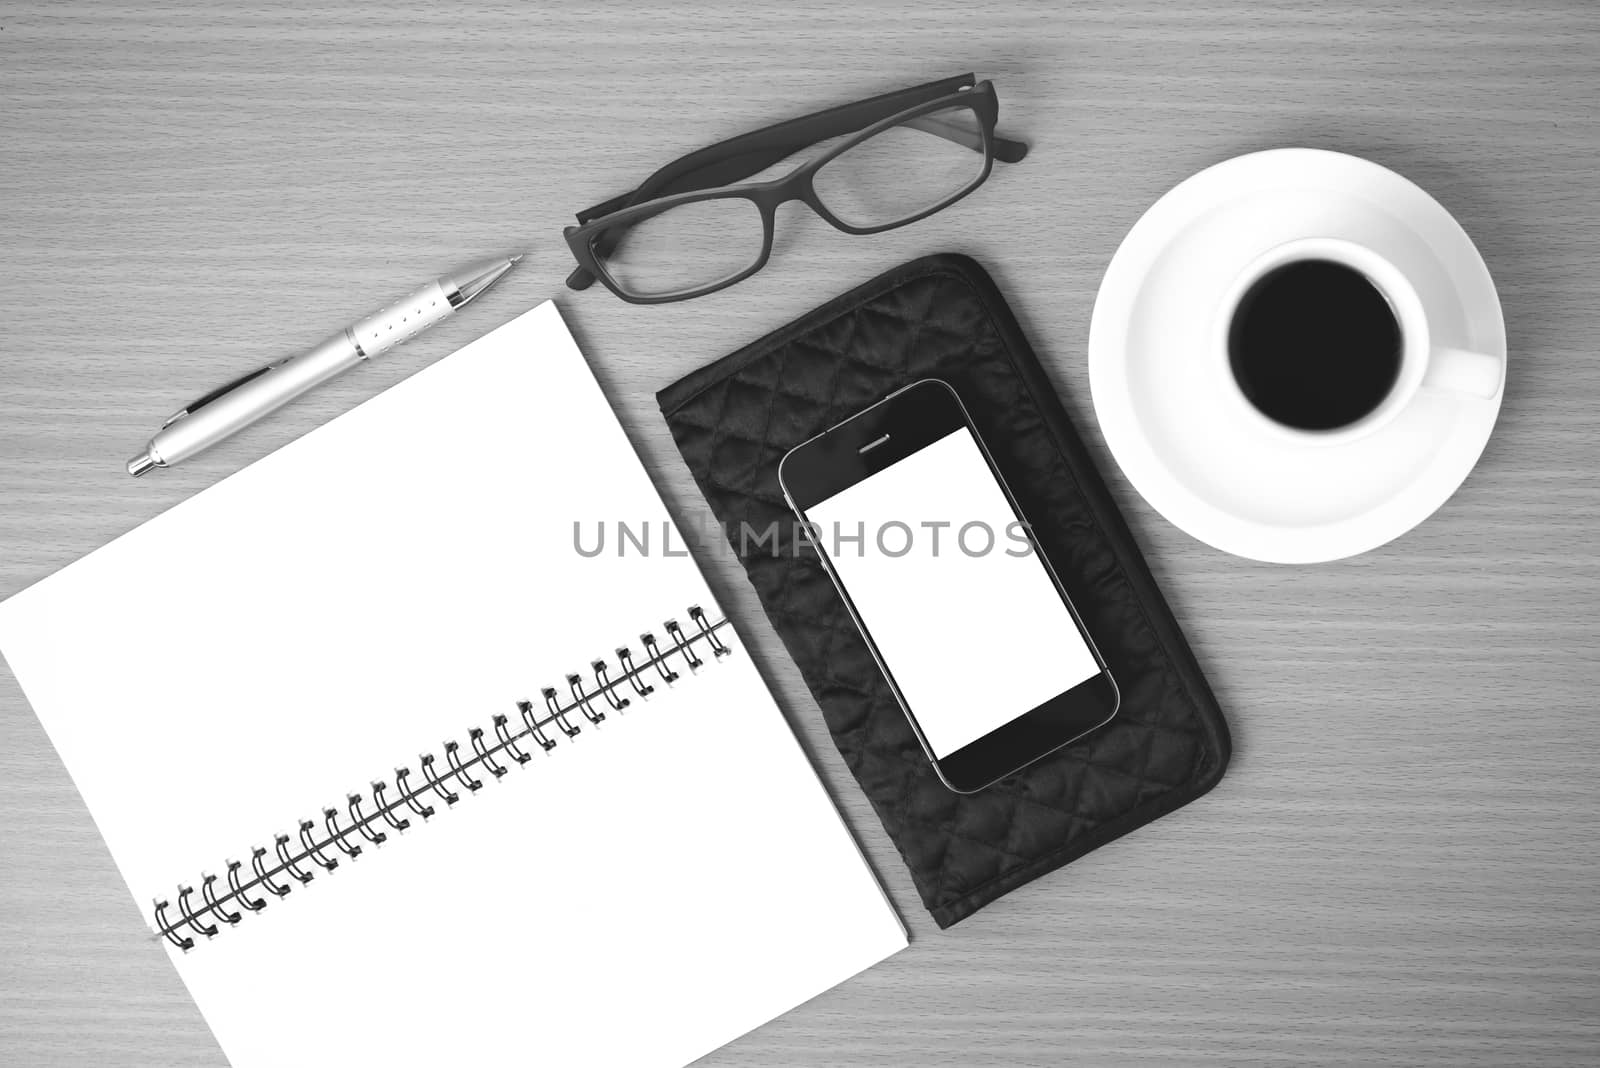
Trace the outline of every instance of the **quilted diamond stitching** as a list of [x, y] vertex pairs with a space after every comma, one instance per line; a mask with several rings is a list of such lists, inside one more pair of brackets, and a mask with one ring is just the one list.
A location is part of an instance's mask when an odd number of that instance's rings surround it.
[[[899, 279], [802, 331], [781, 336], [764, 350], [729, 358], [734, 370], [672, 404], [667, 414], [679, 447], [739, 553], [736, 532], [742, 520], [757, 526], [789, 514], [774, 475], [777, 461], [786, 450], [905, 383], [930, 375], [960, 380], [970, 410], [1003, 426], [1002, 433], [985, 433], [1024, 502], [1050, 553], [1107, 601], [1091, 625], [1116, 672], [1132, 670], [1137, 686], [1112, 725], [989, 790], [966, 798], [939, 785], [841, 601], [815, 559], [759, 555], [742, 560], [764, 606], [821, 705], [836, 744], [899, 847], [923, 900], [945, 926], [1038, 874], [1150, 818], [1221, 760], [1205, 717], [1221, 715], [1196, 704], [1117, 559], [1101, 519], [1087, 506], [1071, 466], [1014, 362], [1032, 354], [1010, 352], [990, 313], [960, 271], [907, 269]], [[1130, 640], [1110, 648], [1097, 623]]]

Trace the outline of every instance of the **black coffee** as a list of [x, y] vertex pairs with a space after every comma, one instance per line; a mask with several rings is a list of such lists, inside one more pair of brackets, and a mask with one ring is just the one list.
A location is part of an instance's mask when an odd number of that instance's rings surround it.
[[1399, 324], [1386, 298], [1360, 271], [1327, 260], [1306, 260], [1283, 265], [1262, 276], [1246, 292], [1235, 311], [1227, 339], [1231, 369], [1245, 396], [1264, 414], [1283, 425], [1304, 430], [1332, 430], [1352, 424], [1376, 409], [1395, 385], [1401, 365], [1402, 341]]

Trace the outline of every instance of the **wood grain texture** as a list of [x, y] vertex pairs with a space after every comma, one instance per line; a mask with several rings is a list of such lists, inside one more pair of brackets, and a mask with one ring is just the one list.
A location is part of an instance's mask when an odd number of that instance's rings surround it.
[[[1593, 204], [1600, 165], [1600, 10], [1589, 4], [1264, 5], [1260, 3], [977, 5], [936, 0], [828, 5], [240, 3], [0, 3], [0, 596], [9, 595], [554, 294], [668, 501], [693, 526], [709, 518], [652, 403], [657, 388], [905, 258], [945, 249], [974, 253], [996, 274], [1093, 449], [1230, 716], [1238, 752], [1213, 795], [939, 933], [826, 736], [817, 711], [726, 550], [702, 538], [701, 560], [914, 934], [910, 950], [708, 1058], [709, 1065], [1576, 1064], [1600, 1060], [1599, 721], [1600, 483], [1600, 215]], [[1163, 522], [1132, 491], [1101, 444], [1089, 404], [1084, 349], [1094, 290], [1121, 236], [1156, 196], [1192, 172], [1237, 153], [1284, 144], [1369, 155], [1429, 188], [1476, 238], [1502, 292], [1513, 355], [1502, 421], [1473, 477], [1434, 518], [1396, 543], [1351, 561], [1297, 569], [1255, 564], [1212, 551]], [[1034, 153], [956, 209], [895, 234], [853, 239], [793, 211], [768, 272], [721, 295], [675, 307], [629, 308], [601, 291], [566, 295], [562, 224], [687, 149], [803, 110], [969, 69], [998, 80], [1003, 128], [1033, 142]], [[222, 1054], [145, 928], [79, 798], [8, 673], [0, 679], [0, 1064], [217, 1065]], [[531, 257], [485, 304], [187, 466], [134, 483], [120, 466], [175, 403], [269, 355], [290, 351], [434, 274], [477, 256], [519, 248]], [[535, 1017], [474, 1024], [536, 1030]]]

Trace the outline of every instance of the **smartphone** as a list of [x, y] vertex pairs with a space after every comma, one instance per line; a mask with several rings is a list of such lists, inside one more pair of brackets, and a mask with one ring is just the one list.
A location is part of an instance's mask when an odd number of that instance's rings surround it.
[[1041, 550], [953, 387], [930, 378], [910, 385], [788, 452], [779, 463], [779, 481], [937, 773], [947, 786], [960, 793], [975, 793], [1110, 721], [1119, 705], [1119, 691], [1050, 563]]

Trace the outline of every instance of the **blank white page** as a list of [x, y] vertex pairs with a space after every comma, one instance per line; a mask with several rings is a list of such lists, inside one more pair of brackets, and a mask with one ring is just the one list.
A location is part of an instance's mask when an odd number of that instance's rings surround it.
[[[658, 551], [667, 514], [552, 303], [544, 304], [0, 605], [0, 647], [77, 785], [142, 911], [265, 847], [359, 791], [404, 765], [420, 780], [418, 758], [483, 727], [566, 678], [616, 651], [675, 618], [691, 633], [690, 604], [722, 617], [691, 559]], [[735, 635], [721, 630], [733, 652], [624, 709], [568, 739], [497, 781], [447, 807], [362, 853], [300, 887], [185, 954], [161, 940], [234, 1066], [463, 1063], [683, 1065], [904, 947], [905, 934]], [[654, 552], [617, 554], [616, 523], [651, 524]], [[575, 523], [588, 550], [605, 524], [606, 552], [586, 558], [575, 547]]]

